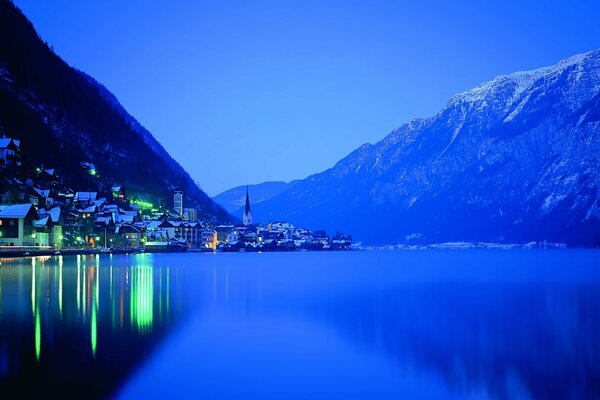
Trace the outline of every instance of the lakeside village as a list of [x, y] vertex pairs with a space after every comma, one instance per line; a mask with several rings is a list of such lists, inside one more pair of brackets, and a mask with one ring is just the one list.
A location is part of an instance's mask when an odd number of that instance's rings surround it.
[[[274, 222], [266, 224], [253, 224], [249, 194], [246, 192], [246, 201], [242, 224], [216, 225], [210, 221], [198, 220], [198, 211], [193, 208], [184, 208], [182, 190], [173, 190], [173, 208], [157, 207], [146, 201], [129, 199], [124, 185], [115, 185], [106, 193], [73, 190], [65, 185], [55, 169], [40, 167], [20, 179], [3, 174], [4, 179], [18, 188], [18, 200], [5, 204], [6, 197], [3, 193], [0, 208], [0, 255], [19, 255], [112, 252], [162, 252], [205, 251], [240, 252], [318, 250], [343, 250], [351, 248], [352, 237], [338, 233], [332, 239], [324, 230], [313, 231], [296, 227], [288, 222]], [[17, 169], [21, 168], [19, 140], [3, 137], [0, 140], [0, 170]], [[81, 161], [80, 166], [91, 176], [98, 175], [95, 166], [89, 162]]]

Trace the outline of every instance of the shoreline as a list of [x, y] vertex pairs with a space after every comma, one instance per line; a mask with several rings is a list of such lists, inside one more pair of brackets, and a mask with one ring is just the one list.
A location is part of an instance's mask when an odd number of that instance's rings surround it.
[[138, 249], [133, 248], [129, 249], [119, 249], [107, 250], [101, 249], [42, 249], [38, 250], [34, 249], [12, 250], [0, 250], [0, 259], [5, 258], [20, 258], [50, 256], [73, 255], [131, 254], [187, 254], [210, 253], [272, 253], [309, 252], [331, 252], [359, 251], [363, 249], [315, 250], [309, 250], [305, 249], [292, 251], [238, 251], [234, 252], [230, 251], [205, 250], [201, 249], [190, 249], [186, 251], [181, 251], [155, 250], [147, 251], [143, 249]]
[[0, 250], [0, 259], [11, 258], [30, 258], [48, 256], [77, 255], [128, 254], [187, 254], [210, 253], [281, 253], [308, 252], [345, 252], [368, 251], [381, 251], [406, 250], [410, 251], [437, 250], [516, 250], [580, 250], [584, 249], [591, 250], [599, 250], [595, 247], [558, 247], [531, 247], [520, 245], [496, 246], [447, 246], [435, 244], [434, 245], [414, 246], [384, 246], [353, 248], [333, 250], [316, 250], [306, 249], [291, 251], [264, 251], [250, 252], [240, 251], [236, 252], [228, 251], [209, 251], [197, 249], [191, 249], [187, 251], [146, 251], [142, 249], [116, 249], [112, 250], [88, 249], [35, 250], [35, 249], [8, 251]]

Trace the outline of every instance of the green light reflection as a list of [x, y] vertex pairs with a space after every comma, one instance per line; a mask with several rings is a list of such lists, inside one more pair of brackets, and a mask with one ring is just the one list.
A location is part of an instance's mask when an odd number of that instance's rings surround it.
[[153, 320], [153, 272], [152, 267], [146, 266], [141, 266], [132, 268], [131, 279], [130, 304], [130, 314], [131, 326], [136, 329], [139, 333], [146, 334], [151, 332]]

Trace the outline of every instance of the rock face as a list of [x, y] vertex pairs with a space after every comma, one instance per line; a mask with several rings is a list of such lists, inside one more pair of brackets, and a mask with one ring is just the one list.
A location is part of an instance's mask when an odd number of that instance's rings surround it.
[[[203, 217], [220, 221], [229, 220], [230, 216], [201, 190], [182, 167], [174, 160], [154, 137], [120, 105], [115, 96], [92, 78], [68, 65], [54, 53], [48, 45], [40, 39], [31, 23], [11, 1], [0, 0], [0, 129], [9, 136], [21, 140], [22, 156], [34, 164], [58, 169], [72, 186], [79, 190], [101, 190], [113, 183], [124, 184], [129, 193], [145, 193], [172, 208], [173, 189], [184, 189], [186, 207], [197, 207]], [[96, 187], [91, 187], [79, 162], [93, 162], [101, 177]]]
[[457, 240], [480, 241], [523, 242], [549, 240], [584, 246], [599, 245], [600, 236], [600, 49], [566, 59], [553, 66], [498, 77], [475, 88], [454, 96], [442, 110], [431, 118], [413, 120], [403, 125], [376, 144], [365, 144], [327, 171], [308, 177], [280, 195], [256, 206], [255, 214], [271, 219], [288, 219], [301, 225], [348, 231], [357, 239], [372, 244], [453, 241]]

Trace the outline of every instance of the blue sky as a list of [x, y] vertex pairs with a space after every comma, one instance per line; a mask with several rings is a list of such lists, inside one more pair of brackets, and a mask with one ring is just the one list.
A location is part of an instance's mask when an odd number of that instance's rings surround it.
[[588, 0], [559, 1], [429, 1], [411, 2], [367, 1], [152, 1], [14, 0], [34, 24], [41, 36], [70, 64], [89, 73], [110, 89], [132, 115], [148, 128], [211, 196], [236, 185], [301, 178], [328, 168], [361, 144], [380, 140], [393, 129], [412, 118], [433, 115], [453, 95], [501, 74], [548, 65], [568, 56], [600, 47], [600, 2]]

